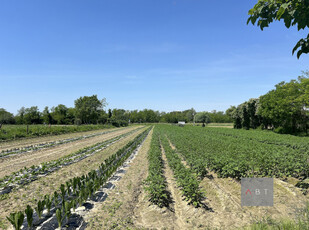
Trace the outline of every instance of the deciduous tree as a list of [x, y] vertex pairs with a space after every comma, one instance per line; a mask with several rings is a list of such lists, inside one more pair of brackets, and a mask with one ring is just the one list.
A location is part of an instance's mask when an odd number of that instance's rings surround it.
[[100, 113], [106, 105], [106, 99], [99, 100], [96, 95], [92, 95], [94, 96], [87, 96], [81, 97], [76, 100], [75, 101], [76, 118], [81, 120], [80, 121], [84, 124], [90, 124], [90, 123], [94, 124], [98, 123], [98, 118], [99, 120]]
[[[309, 28], [309, 0], [259, 0], [257, 4], [253, 8], [249, 10], [249, 17], [247, 23], [251, 23], [254, 25], [257, 21], [257, 26], [259, 26], [262, 30], [275, 20], [283, 20], [287, 28], [289, 28], [296, 25], [298, 30]], [[296, 50], [298, 59], [303, 53], [309, 53], [309, 33], [307, 37], [300, 39], [292, 50], [293, 55]]]

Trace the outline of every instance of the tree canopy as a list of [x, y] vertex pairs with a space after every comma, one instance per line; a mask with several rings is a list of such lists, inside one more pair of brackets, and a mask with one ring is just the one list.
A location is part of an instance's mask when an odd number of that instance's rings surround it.
[[[289, 28], [296, 25], [298, 30], [309, 28], [309, 0], [259, 0], [257, 4], [253, 8], [248, 11], [250, 16], [248, 19], [247, 24], [251, 22], [254, 25], [257, 21], [257, 26], [259, 26], [262, 30], [275, 20], [283, 20], [287, 28]], [[308, 36], [299, 40], [293, 49], [292, 53], [298, 50], [297, 55], [297, 59], [304, 53], [309, 53], [309, 33]]]
[[309, 72], [304, 72], [304, 75], [300, 76], [297, 80], [292, 80], [289, 82], [282, 82], [276, 85], [274, 89], [256, 99], [251, 99], [235, 107], [231, 107], [229, 112], [232, 116], [234, 120], [234, 128], [243, 128], [247, 129], [261, 127], [266, 129], [271, 128], [280, 133], [290, 133], [307, 132], [309, 125]]
[[5, 109], [1, 108], [0, 109], [0, 125], [3, 124], [12, 124], [16, 121], [14, 121], [14, 117], [12, 113], [7, 112]]
[[195, 122], [205, 123], [207, 123], [205, 124], [210, 123], [211, 119], [210, 121], [210, 117], [208, 113], [206, 112], [198, 112], [195, 117]]
[[87, 96], [81, 97], [76, 100], [75, 101], [75, 106], [76, 118], [80, 120], [80, 122], [84, 124], [97, 123], [100, 116], [101, 110], [102, 112], [105, 105], [106, 107], [106, 102], [105, 98], [101, 100], [97, 99], [97, 95], [92, 95], [94, 96]]

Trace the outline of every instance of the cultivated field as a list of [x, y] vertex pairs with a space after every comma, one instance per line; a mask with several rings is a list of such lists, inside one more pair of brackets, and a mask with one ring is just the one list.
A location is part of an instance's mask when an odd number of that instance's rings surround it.
[[[308, 229], [309, 219], [305, 210], [309, 197], [308, 193], [309, 159], [309, 139], [287, 135], [281, 135], [270, 132], [238, 130], [222, 128], [204, 128], [200, 126], [189, 126], [181, 127], [169, 125], [156, 125], [152, 126], [138, 126], [91, 133], [91, 135], [81, 139], [74, 134], [71, 141], [35, 149], [31, 149], [26, 152], [17, 151], [0, 158], [0, 167], [2, 191], [1, 199], [0, 228], [13, 228], [6, 218], [11, 213], [12, 224], [27, 230], [30, 223], [36, 229], [55, 229], [61, 224], [63, 229], [219, 229], [266, 229], [262, 226], [272, 226], [277, 229]], [[240, 177], [274, 177], [274, 207], [242, 207], [240, 198], [241, 192]], [[11, 142], [1, 149], [21, 149], [30, 143]], [[49, 140], [37, 138], [35, 145], [54, 141], [51, 136]], [[27, 212], [24, 211], [29, 204]], [[34, 213], [31, 217], [31, 209]]]
[[23, 138], [27, 138], [44, 136], [49, 135], [58, 135], [68, 133], [82, 132], [94, 130], [100, 130], [110, 128], [114, 126], [108, 125], [6, 125], [6, 124], [1, 126], [0, 133], [0, 141], [13, 140]]

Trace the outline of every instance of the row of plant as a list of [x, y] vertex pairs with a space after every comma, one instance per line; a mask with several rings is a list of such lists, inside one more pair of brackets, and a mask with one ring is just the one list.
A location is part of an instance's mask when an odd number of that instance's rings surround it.
[[167, 190], [167, 183], [164, 175], [163, 166], [164, 168], [162, 157], [162, 152], [160, 146], [159, 137], [157, 132], [154, 132], [152, 138], [150, 148], [148, 154], [148, 161], [149, 165], [148, 170], [148, 176], [145, 182], [145, 189], [148, 193], [151, 202], [159, 206], [159, 207], [168, 206], [171, 199], [168, 191]]
[[272, 145], [277, 145], [294, 149], [299, 149], [303, 151], [309, 151], [309, 138], [307, 137], [300, 137], [292, 135], [286, 134], [278, 134], [274, 132], [265, 130], [250, 130], [236, 129], [238, 130], [232, 129], [224, 129], [217, 128], [215, 129], [207, 129], [206, 132], [210, 134], [229, 136], [236, 138], [234, 139], [240, 138], [255, 141]]
[[185, 167], [185, 166], [182, 162], [182, 160], [176, 152], [176, 151], [172, 149], [164, 133], [160, 131], [161, 135], [160, 136], [162, 147], [167, 159], [169, 165], [173, 172], [174, 176], [181, 191], [183, 196], [184, 196], [186, 201], [196, 207], [200, 207], [202, 203], [201, 203], [204, 198], [204, 193], [200, 189], [199, 182], [197, 176], [192, 172], [190, 168]]
[[75, 152], [65, 156], [58, 159], [47, 162], [45, 162], [40, 165], [34, 165], [28, 168], [26, 167], [18, 171], [4, 177], [0, 179], [0, 194], [5, 194], [11, 192], [13, 188], [17, 188], [23, 185], [29, 184], [33, 181], [38, 179], [39, 176], [45, 176], [55, 171], [60, 169], [62, 167], [75, 163], [84, 159], [98, 152], [115, 143], [121, 139], [141, 129], [140, 128], [118, 136], [110, 139], [79, 150]]
[[[294, 149], [283, 145], [264, 143], [253, 139], [238, 137], [236, 138], [230, 135], [223, 135], [217, 132], [225, 132], [221, 129], [216, 132], [214, 128], [209, 129], [205, 129], [198, 127], [174, 127], [165, 125], [160, 127], [176, 147], [185, 157], [188, 162], [194, 166], [195, 162], [203, 162], [205, 168], [215, 171], [221, 177], [230, 177], [238, 179], [242, 177], [267, 176], [273, 176], [280, 177], [291, 176], [302, 179], [308, 178], [309, 174], [309, 152], [299, 148]], [[236, 135], [239, 130], [235, 130], [225, 129], [229, 132], [235, 131]], [[260, 131], [254, 131], [259, 137]]]
[[[108, 158], [101, 164], [97, 170], [92, 170], [87, 174], [80, 177], [75, 177], [69, 180], [65, 184], [61, 184], [59, 190], [54, 192], [52, 196], [48, 195], [45, 195], [43, 200], [38, 201], [37, 206], [33, 208], [29, 204], [24, 212], [20, 211], [11, 213], [7, 218], [16, 230], [20, 230], [23, 224], [25, 229], [30, 229], [34, 226], [38, 226], [39, 225], [53, 215], [55, 215], [57, 219], [59, 227], [63, 226], [65, 219], [67, 223], [70, 217], [77, 207], [82, 206], [87, 200], [95, 197], [95, 192], [101, 188], [118, 168], [120, 166], [121, 166], [137, 147], [144, 141], [150, 130], [150, 127], [131, 141], [124, 147]], [[46, 211], [46, 216], [42, 215], [45, 209]], [[26, 219], [24, 214], [24, 213], [26, 214]]]
[[[205, 162], [200, 160], [200, 159], [193, 154], [188, 154], [188, 152], [180, 152], [176, 150], [178, 155], [187, 163], [187, 164], [194, 173], [201, 179], [203, 179], [208, 173]], [[173, 143], [168, 139], [169, 143], [173, 145]], [[167, 137], [166, 134], [165, 136]]]
[[10, 140], [28, 137], [33, 137], [51, 135], [58, 135], [68, 133], [83, 132], [87, 131], [105, 129], [115, 127], [109, 124], [107, 125], [50, 125], [52, 126], [46, 125], [3, 125], [0, 132], [0, 141], [3, 140], [5, 141]]
[[112, 130], [101, 132], [88, 135], [78, 136], [80, 137], [71, 138], [60, 140], [50, 142], [42, 143], [35, 145], [31, 145], [18, 148], [14, 148], [10, 149], [2, 150], [0, 154], [0, 158], [12, 155], [13, 154], [20, 154], [24, 153], [29, 152], [40, 150], [57, 146], [62, 144], [66, 144], [72, 142], [74, 142], [80, 140], [94, 137], [106, 134], [120, 130], [118, 129], [114, 129], [116, 130]]

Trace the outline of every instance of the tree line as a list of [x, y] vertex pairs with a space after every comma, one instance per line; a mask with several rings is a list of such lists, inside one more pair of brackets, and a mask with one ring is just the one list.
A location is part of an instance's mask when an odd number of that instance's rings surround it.
[[178, 121], [193, 122], [200, 122], [207, 123], [211, 122], [218, 123], [225, 123], [232, 122], [231, 117], [221, 111], [203, 112], [197, 112], [192, 108], [184, 111], [162, 112], [151, 110], [153, 109], [135, 110], [113, 109], [104, 110], [107, 104], [105, 99], [99, 100], [96, 94], [92, 96], [86, 96], [78, 98], [74, 103], [75, 107], [71, 108], [61, 104], [55, 107], [50, 108], [46, 106], [42, 112], [36, 105], [29, 108], [21, 107], [15, 116], [11, 113], [0, 107], [0, 124], [50, 124], [67, 125], [78, 124], [76, 125], [85, 124], [105, 124], [109, 123], [115, 126], [125, 126], [131, 123], [155, 123], [159, 122], [170, 123], [178, 123]]
[[234, 128], [254, 129], [258, 128], [265, 129], [271, 129], [279, 133], [297, 134], [298, 133], [308, 132], [309, 124], [309, 71], [303, 72], [303, 76], [299, 76], [297, 80], [292, 80], [289, 82], [281, 82], [276, 85], [274, 89], [256, 99], [251, 99], [235, 107], [235, 106], [230, 107], [226, 112], [228, 114], [234, 119]]

